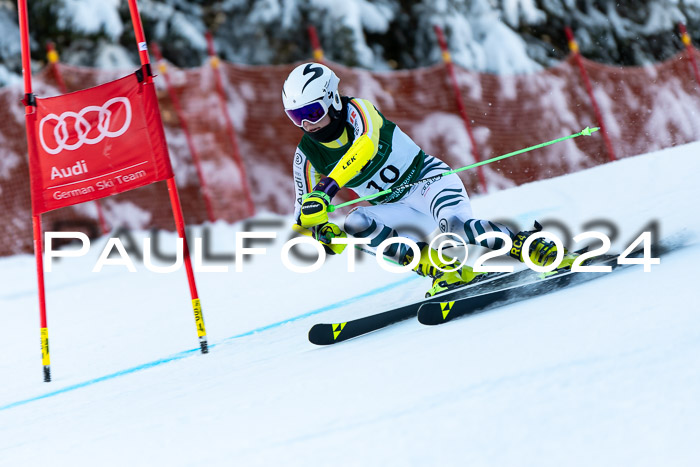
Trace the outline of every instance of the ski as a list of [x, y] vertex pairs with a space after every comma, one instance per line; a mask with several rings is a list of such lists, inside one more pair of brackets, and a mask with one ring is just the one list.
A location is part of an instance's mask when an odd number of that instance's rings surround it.
[[[563, 288], [593, 280], [605, 276], [613, 271], [621, 269], [629, 264], [619, 264], [620, 255], [605, 255], [594, 259], [585, 265], [594, 266], [609, 266], [613, 269], [609, 272], [576, 272], [569, 270], [565, 270], [546, 276], [539, 274], [532, 274], [526, 280], [519, 283], [471, 294], [460, 298], [444, 297], [436, 301], [421, 304], [417, 313], [418, 321], [425, 325], [436, 325], [444, 323], [459, 317], [513, 303], [537, 296], [543, 295]], [[639, 249], [628, 255], [629, 258], [638, 257], [643, 254], [643, 249]], [[657, 255], [661, 249], [655, 248]]]
[[318, 345], [328, 345], [337, 343], [375, 331], [395, 323], [415, 317], [421, 305], [432, 301], [445, 300], [454, 300], [475, 293], [497, 282], [502, 285], [518, 283], [526, 276], [532, 274], [532, 270], [526, 269], [510, 273], [487, 273], [478, 280], [440, 295], [428, 298], [383, 312], [339, 323], [323, 323], [315, 324], [308, 333], [308, 338], [311, 343]]
[[316, 324], [309, 330], [308, 338], [311, 343], [318, 345], [330, 345], [372, 332], [397, 322], [409, 319], [416, 316], [419, 307], [423, 302], [421, 301], [379, 313], [341, 323], [336, 323], [328, 324], [324, 323]]
[[[532, 276], [538, 274], [528, 268], [508, 273], [498, 272], [489, 273], [482, 276], [477, 280], [448, 292], [389, 310], [360, 318], [338, 323], [323, 323], [315, 324], [308, 333], [308, 338], [311, 343], [318, 345], [331, 345], [378, 330], [390, 325], [416, 316], [420, 307], [425, 304], [433, 302], [441, 302], [456, 300], [499, 287], [509, 287], [525, 282]], [[584, 248], [575, 252], [579, 254], [585, 253], [589, 248]], [[606, 255], [612, 257], [618, 256]]]

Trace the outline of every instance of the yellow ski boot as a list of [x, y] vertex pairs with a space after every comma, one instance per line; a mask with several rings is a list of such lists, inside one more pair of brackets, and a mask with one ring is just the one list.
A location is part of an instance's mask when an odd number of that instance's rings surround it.
[[434, 279], [432, 288], [426, 292], [425, 298], [440, 294], [455, 288], [460, 287], [471, 282], [479, 276], [485, 274], [484, 272], [474, 272], [470, 266], [465, 265], [460, 268], [445, 272], [442, 277]]
[[[540, 237], [532, 242], [529, 249], [529, 257], [533, 264], [542, 267], [548, 266], [555, 261], [557, 254], [557, 247], [554, 243], [544, 238]], [[519, 232], [513, 240], [513, 246], [510, 252], [510, 256], [524, 262], [522, 250], [525, 241], [529, 236], [542, 230], [542, 225], [535, 221], [535, 230]], [[564, 249], [564, 258], [555, 271], [570, 269], [573, 263], [579, 255]]]
[[[432, 296], [471, 282], [477, 276], [486, 273], [476, 273], [467, 265], [457, 268], [455, 264], [451, 262], [453, 258], [442, 256], [447, 261], [441, 261], [438, 252], [427, 245], [421, 247], [421, 256], [418, 264], [413, 270], [418, 274], [425, 277], [429, 277], [433, 279], [433, 287], [426, 293], [426, 297]], [[406, 265], [410, 263], [413, 259], [412, 251], [408, 251], [402, 264]]]

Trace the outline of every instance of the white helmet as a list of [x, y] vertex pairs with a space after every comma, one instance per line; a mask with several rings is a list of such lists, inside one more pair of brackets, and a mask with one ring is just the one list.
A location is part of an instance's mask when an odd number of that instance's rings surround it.
[[284, 83], [282, 93], [282, 97], [286, 113], [297, 126], [302, 127], [304, 121], [314, 124], [321, 120], [330, 110], [332, 118], [341, 111], [342, 106], [338, 88], [339, 79], [333, 71], [324, 65], [316, 63], [305, 63], [295, 68], [290, 74]]

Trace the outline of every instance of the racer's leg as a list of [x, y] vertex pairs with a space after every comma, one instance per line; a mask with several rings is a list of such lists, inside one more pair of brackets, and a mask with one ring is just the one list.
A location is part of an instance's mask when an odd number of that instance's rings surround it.
[[[480, 235], [487, 232], [501, 232], [513, 238], [514, 234], [505, 224], [474, 218], [468, 194], [461, 180], [457, 174], [451, 174], [434, 182], [421, 185], [417, 189], [406, 196], [405, 202], [410, 204], [413, 208], [430, 216], [441, 232], [450, 232], [456, 234], [467, 243], [483, 246], [492, 249], [497, 249], [503, 247], [503, 240], [491, 238], [477, 242], [476, 238]], [[426, 156], [426, 162], [420, 178], [427, 178], [450, 170], [447, 164], [432, 156]]]
[[[381, 243], [389, 238], [398, 237], [407, 238], [417, 243], [423, 242], [434, 229], [434, 223], [432, 218], [399, 201], [391, 204], [355, 208], [347, 216], [345, 220], [344, 229], [347, 234], [356, 237], [370, 239], [369, 247], [373, 250]], [[400, 263], [404, 261], [406, 252], [410, 251], [408, 245], [395, 243], [384, 251], [384, 256]]]

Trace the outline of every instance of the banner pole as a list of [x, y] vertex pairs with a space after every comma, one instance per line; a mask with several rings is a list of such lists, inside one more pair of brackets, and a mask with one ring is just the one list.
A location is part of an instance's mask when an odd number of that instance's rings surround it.
[[693, 69], [696, 82], [700, 84], [700, 74], [695, 58], [694, 53], [694, 49], [691, 38], [687, 32], [686, 27], [684, 23], [678, 23], [678, 27], [681, 34], [682, 41], [686, 48], [687, 55], [691, 63], [692, 69]]
[[60, 92], [64, 94], [68, 93], [68, 90], [59, 68], [59, 55], [53, 43], [49, 41], [46, 44], [47, 54], [46, 54], [50, 69], [55, 78]]
[[594, 94], [592, 85], [588, 74], [583, 63], [582, 56], [577, 42], [570, 27], [566, 25], [565, 32], [570, 50], [573, 55], [578, 67], [595, 114], [598, 121], [609, 158], [611, 162], [617, 160], [611, 141], [608, 134], [603, 116]]
[[244, 162], [241, 157], [238, 142], [234, 125], [228, 110], [226, 102], [227, 98], [223, 80], [220, 69], [221, 61], [216, 54], [212, 34], [208, 31], [205, 33], [208, 46], [209, 62], [213, 71], [222, 114], [224, 119], [228, 136], [231, 144], [233, 160], [239, 169], [242, 187], [245, 193], [248, 216], [251, 217], [255, 215], [255, 206], [252, 197], [248, 176]]
[[[36, 152], [36, 137], [35, 133], [36, 105], [32, 87], [31, 70], [31, 62], [26, 0], [18, 0], [18, 15], [21, 39], [22, 70], [23, 72], [25, 96], [23, 100], [25, 107], [26, 128], [29, 158], [30, 160], [34, 159]], [[43, 261], [41, 215], [35, 213], [33, 202], [33, 243], [37, 274], [37, 282], [40, 318], [40, 336], [44, 381], [50, 382], [51, 378], [47, 318]], [[34, 198], [34, 190], [32, 189], [31, 194]]]
[[167, 91], [183, 132], [195, 166], [208, 218], [213, 224], [216, 220], [210, 194], [210, 189], [204, 176], [200, 158], [192, 139], [182, 106], [169, 77], [167, 66], [163, 58], [158, 45], [156, 42], [151, 41], [151, 47], [157, 62], [158, 68], [164, 79]]
[[48, 332], [45, 293], [44, 270], [43, 261], [42, 234], [41, 219], [41, 215], [33, 215], [33, 222], [34, 248], [36, 259], [36, 264], [38, 283], [38, 292], [40, 308], [40, 332], [43, 372], [45, 382], [51, 382], [51, 376]]
[[[199, 341], [200, 345], [201, 353], [208, 353], [208, 345], [201, 305], [197, 289], [189, 250], [187, 242], [181, 205], [174, 176], [167, 179], [167, 185], [172, 209], [178, 235], [183, 241], [184, 262], [186, 270], [191, 294], [192, 304]], [[140, 56], [141, 63], [147, 72], [150, 68], [150, 62], [144, 33], [136, 0], [128, 0], [130, 12]], [[151, 73], [144, 73], [145, 83], [149, 84], [153, 84], [153, 78]], [[162, 122], [159, 122], [161, 130], [162, 130]]]
[[[29, 40], [29, 34], [27, 14], [27, 5], [26, 0], [18, 0], [18, 15], [21, 39], [22, 70], [23, 72], [25, 94], [31, 94], [32, 92], [31, 62]], [[26, 113], [30, 113], [30, 110], [27, 106]]]
[[317, 31], [314, 25], [308, 25], [307, 29], [313, 51], [313, 57], [315, 61], [323, 63], [325, 61], [324, 54], [320, 41], [318, 37]]
[[[311, 23], [307, 28], [308, 33], [312, 48], [312, 52], [314, 61], [319, 62], [323, 64], [327, 64], [324, 53], [317, 31], [316, 27]], [[359, 197], [355, 191], [351, 189], [347, 189], [347, 197], [352, 200], [356, 199]]]
[[[474, 137], [470, 121], [458, 84], [454, 67], [444, 34], [440, 26], [434, 24], [434, 28], [442, 54], [442, 59], [447, 71], [457, 107], [465, 127], [471, 146], [472, 155], [477, 163], [481, 161], [481, 155]], [[488, 193], [487, 183], [482, 169], [478, 167], [477, 172], [479, 183], [484, 194]]]

